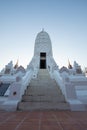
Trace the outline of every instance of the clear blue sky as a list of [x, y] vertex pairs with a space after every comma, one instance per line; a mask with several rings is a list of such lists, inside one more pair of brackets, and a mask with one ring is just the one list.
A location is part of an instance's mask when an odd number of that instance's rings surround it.
[[25, 68], [29, 63], [30, 61], [33, 56], [34, 50], [34, 46], [35, 40], [37, 33], [41, 31], [43, 27], [46, 30], [50, 36], [52, 43], [53, 51], [53, 55], [55, 60], [59, 66], [59, 67], [64, 66], [62, 65], [67, 66], [68, 62], [68, 58], [70, 60], [73, 65], [73, 63], [74, 59], [75, 60], [83, 67], [87, 66], [87, 0], [0, 0], [0, 70], [11, 60], [13, 60], [14, 65], [18, 58], [19, 60], [19, 64], [23, 65]]

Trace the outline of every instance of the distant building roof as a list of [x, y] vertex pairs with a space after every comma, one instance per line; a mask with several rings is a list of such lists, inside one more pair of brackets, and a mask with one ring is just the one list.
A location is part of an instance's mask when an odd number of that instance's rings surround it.
[[69, 73], [69, 69], [68, 71], [67, 67], [63, 66], [59, 71], [61, 73], [65, 71], [65, 72]]
[[24, 67], [23, 66], [19, 66], [16, 71], [16, 73], [20, 71], [23, 73], [25, 73], [26, 72]]

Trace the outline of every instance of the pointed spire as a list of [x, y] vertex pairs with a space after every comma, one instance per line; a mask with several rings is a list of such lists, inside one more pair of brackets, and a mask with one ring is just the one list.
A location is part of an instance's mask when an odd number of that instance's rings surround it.
[[42, 28], [42, 32], [44, 32], [44, 28]]
[[71, 66], [70, 62], [68, 58], [68, 69], [72, 69], [72, 64]]
[[68, 58], [68, 67], [70, 64], [70, 62]]
[[18, 67], [18, 59], [14, 67], [16, 70]]

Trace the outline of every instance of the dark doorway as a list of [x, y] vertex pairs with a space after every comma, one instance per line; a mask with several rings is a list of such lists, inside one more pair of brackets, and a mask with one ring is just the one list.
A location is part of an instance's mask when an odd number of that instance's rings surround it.
[[46, 60], [40, 60], [40, 69], [46, 69]]
[[40, 53], [40, 69], [46, 69], [46, 53]]
[[46, 58], [46, 53], [40, 53], [40, 57], [42, 57]]

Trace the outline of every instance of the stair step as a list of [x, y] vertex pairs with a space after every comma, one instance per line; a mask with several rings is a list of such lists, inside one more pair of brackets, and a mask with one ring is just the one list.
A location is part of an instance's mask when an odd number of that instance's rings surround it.
[[31, 95], [27, 96], [29, 95], [24, 95], [22, 98], [22, 102], [65, 102], [65, 99], [63, 95], [60, 95], [58, 99], [58, 96], [52, 96], [54, 97], [42, 95], [37, 95], [36, 96], [34, 95], [35, 96]]
[[56, 103], [44, 102], [46, 103], [42, 102], [44, 103], [38, 102], [33, 102], [35, 103], [29, 102], [20, 102], [19, 105], [18, 110], [23, 110], [21, 111], [26, 110], [24, 111], [31, 110], [69, 110], [70, 108], [69, 109], [69, 104], [67, 103]]
[[[40, 90], [36, 89], [29, 89], [31, 90], [27, 90], [25, 93], [25, 95], [44, 95], [42, 94], [47, 95], [55, 96], [59, 97], [59, 96], [63, 94], [59, 91], [55, 91], [57, 92], [53, 91], [54, 92], [51, 91], [50, 93], [50, 91], [46, 89], [46, 92], [44, 89]], [[42, 92], [42, 90], [43, 90], [43, 91]]]

